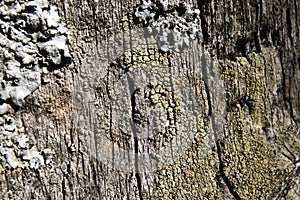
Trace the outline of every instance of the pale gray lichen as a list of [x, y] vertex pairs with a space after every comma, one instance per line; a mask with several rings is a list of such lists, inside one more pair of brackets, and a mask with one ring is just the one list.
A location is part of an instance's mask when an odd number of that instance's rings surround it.
[[16, 123], [14, 119], [5, 115], [0, 118], [1, 123], [0, 130], [0, 165], [10, 168], [14, 169], [18, 167], [24, 168], [25, 167], [29, 167], [32, 169], [37, 169], [42, 166], [49, 165], [51, 166], [52, 162], [51, 161], [53, 152], [49, 149], [44, 149], [39, 151], [35, 146], [30, 147], [29, 140], [28, 136], [24, 133], [21, 134], [17, 127], [18, 123]]
[[67, 48], [68, 36], [68, 29], [63, 25], [59, 16], [54, 6], [50, 6], [46, 0], [13, 1], [4, 0], [0, 2], [0, 84], [1, 82], [0, 91], [0, 165], [10, 168], [25, 167], [36, 169], [46, 165], [51, 165], [51, 161], [52, 153], [50, 149], [42, 149], [38, 150], [35, 146], [30, 145], [28, 137], [24, 130], [18, 129], [22, 126], [22, 122], [16, 122], [11, 111], [23, 105], [25, 98], [41, 86], [42, 83], [50, 82], [47, 78], [47, 73], [71, 62], [71, 57]]
[[189, 5], [187, 3], [176, 0], [144, 0], [142, 4], [136, 9], [135, 16], [137, 19], [137, 21], [147, 27], [149, 34], [153, 35], [157, 38], [160, 49], [165, 52], [172, 51], [177, 52], [190, 45], [190, 41], [201, 37], [200, 17], [199, 16], [200, 12], [198, 9], [194, 9]]
[[2, 102], [11, 103], [13, 107], [18, 107], [22, 106], [24, 99], [39, 87], [43, 81], [45, 74], [48, 70], [41, 70], [45, 67], [51, 70], [70, 62], [71, 57], [66, 44], [68, 39], [68, 31], [61, 22], [60, 18], [54, 6], [49, 6], [47, 1], [35, 0], [27, 2], [17, 1], [11, 2], [1, 1], [0, 6], [0, 58], [2, 62], [0, 62], [0, 78], [1, 84], [0, 99]]
[[5, 103], [4, 102], [1, 106], [0, 104], [0, 115], [4, 115], [3, 114], [9, 111], [9, 105]]

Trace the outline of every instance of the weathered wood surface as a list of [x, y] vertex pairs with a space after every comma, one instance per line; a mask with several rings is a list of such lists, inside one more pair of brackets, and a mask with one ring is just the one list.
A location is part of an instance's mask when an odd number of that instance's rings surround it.
[[[150, 61], [168, 65], [173, 76], [191, 74], [189, 82], [200, 104], [199, 109], [201, 125], [198, 132], [212, 137], [199, 138], [174, 162], [168, 163], [156, 171], [147, 173], [134, 171], [130, 173], [112, 169], [103, 163], [100, 156], [91, 152], [99, 152], [103, 146], [100, 141], [105, 135], [122, 148], [134, 149], [134, 137], [120, 132], [111, 124], [111, 99], [109, 95], [114, 92], [114, 83], [126, 72], [119, 65], [132, 58], [135, 54], [124, 55], [120, 62], [114, 65], [100, 66], [98, 87], [89, 93], [96, 104], [89, 107], [89, 102], [79, 107], [76, 95], [86, 82], [81, 73], [94, 74], [86, 64], [85, 59], [99, 56], [98, 48], [101, 42], [122, 32], [130, 40], [135, 40], [130, 33], [130, 27], [134, 26], [132, 18], [139, 1], [78, 1], [67, 0], [50, 2], [58, 7], [59, 12], [71, 33], [69, 44], [72, 62], [69, 66], [51, 72], [51, 83], [42, 86], [26, 99], [27, 104], [12, 115], [25, 129], [25, 133], [38, 150], [48, 148], [53, 149], [52, 168], [47, 165], [39, 169], [21, 168], [12, 169], [0, 167], [1, 199], [189, 199], [300, 199], [299, 182], [299, 119], [300, 107], [299, 82], [300, 78], [299, 51], [299, 2], [287, 0], [283, 1], [270, 0], [262, 1], [190, 1], [189, 3], [201, 11], [200, 15], [203, 38], [201, 44], [211, 57], [217, 60], [216, 66], [224, 83], [225, 100], [224, 131], [215, 135], [211, 135], [215, 116], [210, 114], [211, 104], [209, 94], [205, 87], [205, 73], [202, 69], [199, 74], [193, 74], [193, 67], [197, 62], [201, 50], [192, 48], [179, 56], [170, 56], [160, 53], [152, 61], [151, 54], [146, 54]], [[147, 141], [140, 141], [139, 147], [148, 146]], [[156, 139], [159, 145], [163, 137], [159, 135]], [[131, 63], [130, 68], [141, 63]], [[202, 151], [206, 143], [208, 148]], [[214, 140], [218, 135], [220, 140]], [[85, 101], [90, 97], [84, 96]], [[209, 72], [210, 65], [206, 66]], [[83, 127], [90, 125], [95, 127]]]

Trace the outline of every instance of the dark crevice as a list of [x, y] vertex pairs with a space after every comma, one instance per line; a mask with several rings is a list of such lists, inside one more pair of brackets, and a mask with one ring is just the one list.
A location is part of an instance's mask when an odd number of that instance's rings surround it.
[[288, 38], [290, 39], [291, 45], [291, 46], [295, 46], [293, 45], [292, 30], [291, 19], [290, 14], [291, 16], [290, 9], [289, 7], [286, 11], [286, 20], [287, 30]]
[[[136, 104], [135, 93], [139, 91], [137, 90], [135, 90], [134, 83], [134, 81], [127, 72], [127, 79], [129, 87], [129, 91], [131, 104], [131, 123], [130, 123], [133, 135], [134, 142], [133, 147], [134, 145], [134, 170], [135, 170], [134, 174], [137, 182], [137, 186], [139, 198], [141, 200], [143, 200], [142, 193], [142, 183], [141, 176], [139, 170], [139, 166], [138, 164], [139, 162], [138, 158], [139, 160], [138, 154], [139, 156], [139, 147], [138, 143], [139, 141], [137, 129], [136, 124], [133, 120], [135, 119], [135, 110]], [[130, 31], [130, 47], [131, 51], [133, 49], [132, 40], [131, 29]], [[131, 62], [133, 65], [133, 56], [131, 56]]]
[[[224, 169], [224, 165], [221, 158], [222, 156], [221, 144], [221, 140], [218, 138], [218, 134], [216, 128], [215, 130], [216, 125], [215, 120], [216, 120], [213, 112], [213, 108], [212, 99], [214, 98], [213, 94], [210, 94], [210, 92], [205, 81], [208, 80], [207, 76], [208, 76], [206, 67], [203, 67], [202, 70], [203, 77], [205, 84], [205, 88], [207, 95], [209, 111], [209, 116], [211, 117], [212, 127], [213, 134], [216, 142], [217, 151], [219, 162], [219, 171], [221, 176], [229, 191], [235, 199], [240, 200], [241, 200], [241, 198], [236, 191], [235, 191], [233, 186], [228, 178], [225, 174]], [[205, 59], [203, 58], [204, 65], [202, 66], [206, 66], [205, 63]]]
[[[208, 107], [209, 107], [208, 111], [208, 115], [211, 116], [213, 115], [212, 108], [211, 104], [212, 106], [210, 94], [208, 86], [206, 82], [207, 79], [208, 81], [207, 77], [207, 73], [206, 70], [207, 69], [203, 70], [203, 76], [205, 88], [206, 96], [207, 94]], [[205, 68], [204, 66], [203, 69]]]
[[283, 96], [284, 103], [285, 107], [287, 103], [286, 90], [286, 82], [285, 84], [286, 77], [284, 65], [283, 60], [282, 52], [279, 53], [279, 58], [281, 69], [282, 78], [281, 81], [282, 86], [282, 90], [279, 91], [281, 92]]
[[[173, 81], [174, 83], [172, 75], [173, 74], [172, 71], [172, 66], [170, 54], [169, 52], [167, 57], [168, 61], [168, 66], [170, 77], [170, 83], [172, 94], [172, 101], [175, 102], [176, 102], [174, 94], [174, 88]], [[172, 110], [174, 111], [174, 124], [177, 124], [176, 110]], [[176, 130], [176, 135], [177, 133], [177, 128]]]
[[220, 141], [217, 141], [217, 151], [219, 162], [219, 171], [222, 178], [226, 185], [229, 190], [229, 191], [234, 198], [238, 200], [241, 200], [241, 198], [238, 193], [234, 190], [234, 186], [233, 185], [230, 181], [229, 179], [225, 174], [224, 169], [224, 165], [222, 160], [222, 156], [221, 143]]
[[134, 163], [135, 173], [135, 177], [137, 181], [137, 186], [139, 194], [139, 199], [141, 200], [143, 199], [142, 194], [142, 183], [140, 174], [139, 169], [138, 161], [139, 157], [138, 156], [139, 153], [138, 138], [139, 140], [138, 136], [135, 119], [136, 107], [136, 102], [135, 95], [138, 91], [138, 89], [135, 90], [134, 85], [134, 81], [127, 73], [127, 78], [129, 87], [129, 91], [131, 95], [131, 116], [132, 120], [131, 125], [133, 135], [134, 143]]
[[[234, 188], [232, 184], [228, 178], [225, 174], [224, 169], [224, 165], [222, 159], [221, 141], [218, 138], [218, 133], [216, 133], [215, 126], [215, 118], [212, 112], [211, 115], [210, 114], [212, 121], [212, 127], [214, 135], [216, 142], [217, 151], [219, 162], [219, 169], [220, 175], [227, 187], [232, 196], [237, 200], [241, 200], [241, 198], [238, 193], [234, 190]], [[212, 110], [212, 106], [209, 100], [209, 109]]]
[[[299, 25], [298, 16], [297, 0], [294, 0], [294, 12], [295, 14], [294, 19], [296, 23], [296, 25]], [[298, 42], [299, 45], [299, 29], [298, 28], [295, 30], [296, 34], [296, 38], [295, 36], [296, 40], [296, 44]]]
[[142, 191], [142, 183], [140, 173], [135, 173], [135, 176], [137, 180], [137, 184], [139, 195], [139, 199], [142, 200], [143, 200]]
[[[258, 32], [256, 32], [254, 36], [254, 41], [255, 47], [258, 53], [262, 52], [261, 51], [261, 47], [260, 40]], [[243, 55], [246, 56], [246, 55], [247, 54]]]
[[208, 43], [209, 40], [208, 27], [204, 14], [204, 6], [206, 2], [202, 0], [198, 0], [197, 3], [198, 4], [198, 8], [200, 11], [201, 28], [202, 33], [203, 37], [203, 40], [205, 44]]
[[63, 195], [62, 199], [64, 200], [68, 199], [66, 198], [67, 196], [66, 189], [66, 185], [65, 178], [63, 178], [62, 183], [62, 195]]
[[212, 105], [211, 98], [209, 90], [207, 81], [208, 81], [207, 68], [206, 69], [207, 64], [205, 56], [203, 55], [201, 58], [201, 66], [203, 66], [202, 69], [202, 74], [205, 87], [205, 90], [207, 97], [209, 109], [208, 110], [208, 116], [212, 116], [213, 115], [212, 110]]
[[256, 21], [258, 22], [256, 28], [256, 30], [254, 36], [254, 44], [257, 51], [259, 54], [261, 51], [261, 41], [264, 41], [262, 40], [267, 39], [268, 26], [266, 21], [263, 17], [263, 4], [262, 0], [260, 0], [258, 4], [256, 6]]
[[236, 48], [235, 46], [236, 51], [235, 53], [239, 54], [239, 52], [242, 56], [246, 57], [247, 51], [247, 49], [246, 48], [248, 43], [250, 39], [245, 37], [243, 37], [238, 39], [237, 38], [236, 44]]

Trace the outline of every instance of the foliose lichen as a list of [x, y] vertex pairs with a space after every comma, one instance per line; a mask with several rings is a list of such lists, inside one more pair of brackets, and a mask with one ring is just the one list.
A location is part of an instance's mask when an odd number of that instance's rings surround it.
[[67, 64], [71, 62], [71, 57], [69, 53], [67, 45], [68, 39], [68, 29], [63, 25], [55, 7], [48, 4], [48, 1], [43, 0], [17, 1], [5, 0], [0, 2], [0, 80], [1, 84], [0, 95], [0, 165], [7, 168], [28, 167], [32, 169], [36, 169], [46, 165], [51, 165], [51, 157], [52, 153], [50, 149], [45, 149], [37, 148], [33, 141], [29, 138], [29, 134], [24, 130], [23, 123], [15, 118], [13, 110], [21, 107], [24, 103], [25, 98], [39, 88], [42, 84], [47, 82], [47, 74], [51, 71]]
[[137, 8], [135, 13], [136, 21], [143, 24], [147, 29], [149, 34], [155, 36], [158, 42], [159, 47], [162, 51], [166, 52], [171, 51], [179, 52], [184, 48], [190, 46], [190, 41], [201, 37], [200, 17], [199, 16], [200, 12], [198, 9], [194, 9], [189, 5], [187, 3], [176, 0], [144, 0], [142, 4]]
[[58, 67], [70, 62], [71, 58], [66, 45], [68, 38], [68, 31], [61, 22], [55, 7], [48, 5], [47, 1], [42, 1], [37, 0], [28, 2], [18, 1], [2, 1], [0, 4], [0, 77], [1, 84], [0, 97], [1, 102], [5, 102], [10, 104], [14, 107], [21, 107], [25, 98], [39, 87], [43, 82], [47, 72]]

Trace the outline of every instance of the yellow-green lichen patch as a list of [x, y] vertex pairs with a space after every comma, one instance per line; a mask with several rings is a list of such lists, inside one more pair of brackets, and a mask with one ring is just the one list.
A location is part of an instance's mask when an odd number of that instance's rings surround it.
[[241, 199], [266, 199], [277, 193], [278, 189], [289, 173], [295, 169], [293, 162], [296, 158], [296, 152], [299, 147], [299, 140], [297, 136], [298, 129], [285, 108], [279, 108], [272, 103], [276, 97], [274, 93], [280, 81], [277, 77], [278, 71], [278, 63], [272, 49], [263, 49], [262, 53], [256, 53], [250, 54], [247, 58], [243, 57], [238, 57], [235, 62], [227, 60], [221, 63], [220, 67], [228, 96], [227, 105], [227, 115], [226, 120], [224, 145], [222, 149], [221, 160], [224, 165], [224, 173], [233, 186], [233, 190], [239, 195]]
[[256, 125], [262, 126], [268, 123], [270, 114], [270, 95], [267, 89], [268, 79], [270, 79], [270, 74], [274, 73], [273, 64], [268, 64], [270, 65], [265, 64], [267, 58], [263, 54], [254, 54], [247, 59], [244, 57], [238, 57], [236, 62], [230, 61], [226, 61], [220, 65], [221, 67], [222, 75], [227, 89], [228, 95], [230, 92], [230, 97], [228, 101], [230, 107], [236, 107], [236, 104], [240, 104], [248, 108], [248, 114]]
[[157, 188], [151, 198], [156, 199], [214, 199], [218, 191], [217, 190], [218, 187], [215, 178], [217, 171], [217, 161], [218, 163], [217, 155], [213, 151], [209, 150], [204, 158], [203, 153], [203, 149], [201, 148], [202, 144], [194, 143], [189, 151], [184, 154], [181, 158], [177, 160], [171, 165], [166, 165], [159, 171], [159, 175], [157, 179]]
[[203, 118], [199, 118], [199, 129], [196, 137], [187, 150], [179, 157], [169, 164], [164, 164], [163, 158], [159, 163], [160, 167], [158, 172], [158, 176], [156, 180], [156, 187], [153, 193], [150, 197], [145, 197], [145, 199], [194, 199], [214, 199], [218, 192], [218, 187], [216, 179], [216, 175], [218, 172], [218, 155], [212, 150], [214, 142], [206, 132], [204, 125], [205, 123]]
[[224, 164], [224, 172], [234, 186], [234, 189], [242, 199], [266, 199], [277, 187], [284, 179], [284, 175], [288, 173], [292, 168], [287, 164], [287, 160], [283, 157], [277, 154], [274, 146], [270, 145], [262, 135], [262, 130], [259, 128], [251, 127], [244, 123], [238, 125], [237, 119], [231, 118], [231, 123], [229, 126], [233, 127], [236, 126], [241, 127], [241, 131], [237, 132], [233, 131], [233, 134], [226, 138], [224, 142], [225, 144], [221, 159]]

